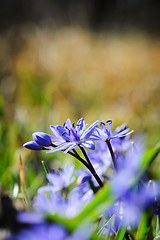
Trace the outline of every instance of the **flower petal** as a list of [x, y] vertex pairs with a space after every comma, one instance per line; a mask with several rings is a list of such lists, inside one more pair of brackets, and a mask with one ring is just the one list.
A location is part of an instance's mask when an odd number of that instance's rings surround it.
[[[120, 137], [124, 137], [132, 133], [133, 132], [135, 131], [133, 130], [132, 130], [129, 132], [125, 131], [118, 133], [117, 134], [112, 136], [112, 138]], [[126, 128], [126, 130], [127, 130], [127, 129]]]
[[94, 150], [95, 149], [95, 145], [94, 144], [92, 141], [86, 141], [81, 143], [80, 142], [80, 146], [90, 149]]
[[84, 131], [86, 126], [85, 121], [82, 117], [77, 123], [76, 127], [77, 133], [78, 131], [79, 136], [81, 136], [83, 132]]
[[28, 141], [30, 142], [25, 142], [27, 143], [23, 144], [23, 148], [24, 147], [31, 150], [42, 150], [43, 148], [43, 147], [34, 141]]
[[50, 153], [59, 151], [64, 150], [70, 147], [73, 143], [74, 142], [66, 142], [62, 144], [61, 145], [54, 148], [48, 152], [46, 153]]
[[51, 137], [47, 134], [43, 132], [36, 132], [32, 134], [34, 141], [38, 143], [39, 145], [46, 146], [46, 147], [50, 146], [52, 142]]
[[66, 153], [70, 150], [73, 149], [79, 145], [75, 143], [71, 143], [73, 144], [63, 152]]
[[85, 130], [81, 137], [81, 139], [88, 139], [94, 130], [97, 125], [99, 121], [98, 119], [97, 121], [96, 121], [89, 127]]
[[68, 129], [72, 129], [72, 124], [70, 119], [68, 118], [66, 122], [65, 121], [65, 125]]
[[97, 133], [102, 140], [105, 141], [108, 139], [108, 133], [107, 135], [104, 131], [97, 127], [95, 130], [96, 133], [97, 131]]
[[98, 135], [94, 135], [92, 134], [89, 138], [89, 140], [94, 140], [92, 141], [96, 140], [100, 140], [101, 139]]
[[56, 137], [58, 140], [60, 136], [59, 135], [57, 131], [57, 126], [50, 125], [50, 128], [55, 136], [56, 136]]

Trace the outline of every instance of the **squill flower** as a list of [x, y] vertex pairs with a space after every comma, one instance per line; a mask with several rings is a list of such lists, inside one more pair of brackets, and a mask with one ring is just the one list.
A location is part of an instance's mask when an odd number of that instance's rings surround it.
[[64, 153], [67, 153], [70, 149], [74, 149], [75, 147], [79, 146], [90, 149], [94, 150], [95, 148], [93, 141], [93, 140], [97, 140], [100, 138], [97, 136], [93, 135], [93, 132], [99, 121], [100, 120], [95, 121], [89, 128], [88, 125], [89, 124], [86, 124], [84, 119], [82, 117], [77, 123], [77, 125], [71, 123], [70, 119], [66, 119], [68, 120], [64, 123], [63, 127], [59, 125], [55, 126], [50, 126], [51, 129], [55, 136], [54, 139], [55, 140], [54, 145], [58, 146], [54, 148], [47, 153], [49, 153], [64, 150]]
[[95, 131], [98, 136], [99, 136], [101, 140], [105, 141], [117, 138], [123, 138], [132, 133], [133, 131], [134, 130], [129, 131], [131, 130], [125, 125], [123, 125], [115, 130], [113, 133], [111, 129], [112, 122], [113, 121], [109, 120], [105, 123], [108, 123], [108, 130], [106, 127], [104, 122], [101, 122], [100, 127], [101, 125], [101, 128], [97, 127], [96, 127]]

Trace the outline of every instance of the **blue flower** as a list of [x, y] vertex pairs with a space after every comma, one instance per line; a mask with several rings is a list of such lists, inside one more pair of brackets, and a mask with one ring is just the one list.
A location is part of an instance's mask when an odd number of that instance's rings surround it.
[[47, 174], [47, 178], [48, 180], [52, 185], [55, 191], [57, 191], [61, 190], [66, 187], [68, 186], [75, 181], [75, 177], [73, 175], [74, 169], [74, 165], [66, 165], [63, 171], [56, 172], [50, 173]]
[[70, 149], [74, 149], [75, 147], [79, 146], [94, 150], [95, 148], [93, 141], [93, 140], [97, 140], [100, 138], [99, 137], [92, 134], [99, 121], [98, 119], [96, 122], [94, 122], [89, 128], [87, 123], [86, 125], [85, 122], [83, 118], [81, 118], [77, 123], [76, 127], [75, 124], [71, 124], [71, 123], [70, 119], [66, 119], [68, 120], [64, 123], [63, 127], [59, 125], [55, 126], [50, 126], [51, 129], [55, 136], [54, 139], [55, 140], [54, 145], [58, 146], [54, 148], [50, 151], [48, 153], [64, 150], [65, 150], [64, 153], [67, 153]]
[[36, 212], [43, 216], [45, 216], [48, 214], [56, 214], [62, 217], [69, 218], [75, 217], [79, 213], [83, 210], [86, 205], [93, 197], [94, 196], [92, 190], [89, 191], [84, 194], [83, 194], [77, 190], [77, 191], [74, 189], [65, 196], [63, 193], [59, 192], [55, 192], [54, 187], [50, 185], [51, 186], [46, 186], [39, 188], [38, 193], [38, 195], [34, 200], [33, 206]]
[[103, 123], [102, 121], [100, 125], [101, 127], [102, 128], [96, 127], [95, 131], [102, 140], [105, 141], [117, 138], [123, 138], [132, 133], [133, 131], [134, 130], [129, 131], [131, 130], [125, 125], [123, 125], [115, 130], [113, 133], [111, 129], [112, 122], [113, 121], [109, 120], [105, 123], [108, 123], [108, 129], [106, 129], [104, 121]]
[[20, 231], [19, 233], [13, 234], [8, 238], [5, 240], [89, 240], [91, 235], [93, 231], [93, 228], [92, 228], [87, 225], [80, 225], [73, 233], [69, 234], [66, 229], [62, 225], [54, 223], [55, 224], [50, 224], [45, 222], [43, 223], [37, 224], [33, 224], [29, 227]]

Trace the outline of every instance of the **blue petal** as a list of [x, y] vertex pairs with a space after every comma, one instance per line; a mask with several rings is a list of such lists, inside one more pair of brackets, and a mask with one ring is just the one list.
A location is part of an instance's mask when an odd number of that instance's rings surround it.
[[68, 141], [70, 141], [70, 136], [68, 134], [68, 130], [58, 125], [56, 128], [57, 131], [60, 137]]
[[65, 125], [68, 129], [72, 129], [71, 119], [70, 121], [69, 117], [65, 123]]
[[26, 143], [23, 145], [23, 146], [28, 149], [33, 150], [42, 150], [43, 148], [43, 147], [39, 145], [39, 144], [34, 141], [30, 141]]
[[41, 222], [45, 221], [43, 216], [37, 213], [33, 212], [22, 212], [18, 213], [17, 217], [18, 221], [22, 223], [34, 224], [43, 223]]
[[66, 142], [64, 143], [59, 146], [54, 148], [48, 152], [46, 153], [50, 153], [58, 151], [64, 150], [68, 148], [72, 145], [73, 145], [73, 142]]
[[82, 118], [77, 122], [76, 129], [80, 136], [82, 134], [85, 129], [86, 123], [85, 125], [85, 120]]
[[96, 133], [97, 131], [97, 133], [102, 140], [105, 141], [108, 139], [108, 133], [107, 135], [104, 131], [97, 127], [95, 130]]
[[98, 135], [94, 135], [92, 134], [89, 138], [89, 140], [94, 140], [92, 141], [96, 140], [100, 140], [101, 139]]
[[81, 137], [81, 139], [88, 139], [94, 130], [97, 125], [99, 121], [98, 119], [97, 121], [96, 121], [89, 127], [85, 130]]
[[73, 144], [63, 152], [66, 153], [70, 150], [73, 149], [79, 145], [75, 143], [71, 143]]
[[47, 186], [43, 186], [38, 189], [38, 194], [41, 194], [47, 192], [54, 192], [55, 190], [53, 186], [51, 185], [45, 185]]
[[111, 128], [112, 124], [112, 120], [109, 120], [107, 121], [108, 125], [108, 133], [110, 137], [112, 134]]
[[88, 141], [80, 143], [80, 146], [90, 149], [94, 150], [95, 148], [95, 146], [93, 142], [91, 141]]
[[[131, 132], [123, 131], [117, 134], [112, 136], [112, 138], [120, 137], [118, 138], [123, 137], [124, 137], [132, 133], [133, 132], [135, 131], [133, 130], [129, 131]], [[126, 128], [126, 130], [127, 130], [127, 129]]]
[[53, 133], [56, 137], [58, 140], [60, 137], [57, 131], [57, 126], [50, 125], [50, 127]]
[[52, 142], [50, 136], [48, 134], [41, 132], [36, 132], [32, 134], [34, 141], [38, 143], [39, 145], [46, 146], [46, 147], [50, 146]]

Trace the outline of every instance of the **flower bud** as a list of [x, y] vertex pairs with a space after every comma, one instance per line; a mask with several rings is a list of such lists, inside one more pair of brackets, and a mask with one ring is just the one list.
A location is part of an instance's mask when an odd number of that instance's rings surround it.
[[34, 141], [30, 141], [26, 143], [23, 145], [23, 146], [28, 149], [33, 150], [42, 150], [43, 148], [43, 147], [39, 145], [39, 144]]
[[49, 147], [52, 143], [51, 137], [47, 134], [42, 132], [36, 132], [32, 134], [34, 141], [38, 144], [45, 147]]

